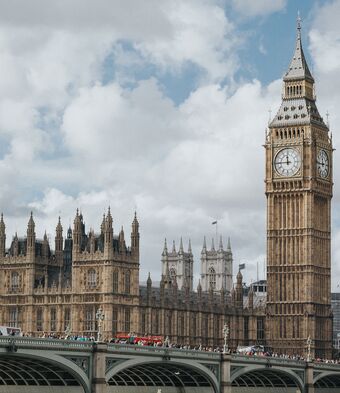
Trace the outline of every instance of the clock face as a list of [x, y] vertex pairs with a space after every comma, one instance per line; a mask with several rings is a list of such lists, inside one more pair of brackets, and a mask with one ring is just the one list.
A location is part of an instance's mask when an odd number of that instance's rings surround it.
[[279, 175], [288, 177], [292, 176], [296, 174], [300, 168], [301, 164], [301, 160], [300, 153], [296, 149], [290, 148], [284, 148], [277, 153], [274, 160], [274, 166], [276, 171]]
[[329, 170], [329, 162], [328, 155], [325, 150], [321, 149], [320, 149], [317, 156], [317, 170], [320, 177], [325, 178], [328, 176]]

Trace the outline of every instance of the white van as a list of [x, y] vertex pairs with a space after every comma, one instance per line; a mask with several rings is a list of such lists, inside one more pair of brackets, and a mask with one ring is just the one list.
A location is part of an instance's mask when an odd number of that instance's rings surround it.
[[0, 337], [3, 336], [22, 336], [22, 333], [20, 328], [16, 327], [0, 326]]

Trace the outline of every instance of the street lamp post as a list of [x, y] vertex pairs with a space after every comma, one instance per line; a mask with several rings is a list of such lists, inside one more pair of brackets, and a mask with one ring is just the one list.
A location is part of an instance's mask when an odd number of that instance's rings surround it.
[[65, 338], [68, 338], [69, 337], [71, 333], [71, 329], [69, 323], [66, 327], [65, 332]]
[[308, 336], [307, 341], [307, 362], [311, 362], [311, 347], [312, 341], [310, 336]]
[[224, 341], [223, 352], [224, 354], [227, 353], [228, 349], [228, 345], [227, 343], [229, 332], [229, 328], [226, 322], [223, 327], [222, 333], [223, 331]]
[[97, 310], [96, 314], [96, 318], [98, 321], [97, 341], [98, 342], [100, 342], [102, 337], [102, 321], [104, 320], [105, 316], [101, 308], [101, 307]]

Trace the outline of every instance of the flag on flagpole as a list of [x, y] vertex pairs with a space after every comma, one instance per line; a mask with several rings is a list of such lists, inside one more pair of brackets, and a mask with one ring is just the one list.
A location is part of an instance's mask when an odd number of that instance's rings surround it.
[[241, 270], [245, 269], [245, 263], [241, 263], [243, 264], [239, 264], [239, 270]]
[[213, 221], [212, 224], [213, 225], [217, 224], [217, 221]]

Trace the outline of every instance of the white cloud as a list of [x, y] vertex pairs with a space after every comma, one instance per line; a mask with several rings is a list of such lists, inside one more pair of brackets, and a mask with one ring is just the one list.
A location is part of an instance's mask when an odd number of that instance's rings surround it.
[[281, 10], [285, 8], [288, 0], [255, 0], [257, 1], [251, 0], [232, 0], [232, 4], [235, 9], [242, 15], [247, 17], [251, 17], [267, 15]]
[[[196, 275], [199, 268], [199, 255], [204, 234], [214, 237], [213, 219], [219, 219], [219, 231], [224, 237], [231, 236], [236, 266], [242, 260], [253, 264], [245, 273], [247, 281], [255, 274], [254, 261], [262, 261], [265, 247], [264, 151], [262, 147], [268, 109], [277, 110], [280, 100], [281, 82], [277, 81], [266, 87], [257, 81], [236, 85], [231, 82], [239, 66], [237, 55], [241, 45], [234, 28], [218, 1], [165, 1], [153, 0], [146, 2], [101, 0], [96, 2], [80, 0], [49, 2], [42, 0], [21, 1], [13, 0], [2, 5], [0, 17], [0, 136], [5, 146], [0, 165], [0, 206], [5, 212], [8, 240], [14, 232], [25, 233], [29, 210], [34, 209], [38, 235], [42, 236], [45, 229], [53, 236], [58, 214], [62, 217], [64, 229], [72, 222], [77, 206], [82, 209], [87, 225], [99, 229], [103, 209], [110, 205], [113, 213], [115, 232], [123, 224], [128, 235], [135, 207], [141, 221], [141, 278], [150, 270], [155, 281], [159, 280], [161, 250], [165, 236], [178, 242], [181, 234], [186, 242], [191, 238], [195, 252]], [[338, 73], [336, 36], [320, 30], [316, 24], [311, 35], [313, 52], [318, 58], [317, 69], [323, 84], [333, 91], [328, 100], [322, 86], [320, 101], [324, 105], [337, 97], [337, 84], [326, 75], [330, 72]], [[180, 74], [185, 67], [195, 67], [200, 70], [196, 87], [182, 104], [177, 105], [169, 98], [157, 77], [167, 72]], [[284, 9], [286, 1], [235, 1], [234, 5], [239, 12], [247, 16], [263, 15]], [[331, 48], [329, 64], [322, 64], [322, 40], [322, 36]], [[110, 82], [103, 77], [110, 61]], [[138, 72], [151, 69], [147, 77], [138, 76]], [[124, 73], [127, 64], [134, 71]]]

